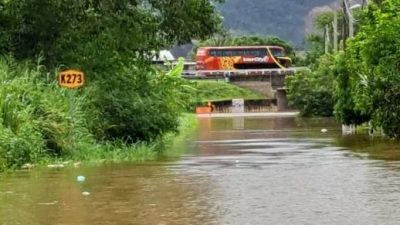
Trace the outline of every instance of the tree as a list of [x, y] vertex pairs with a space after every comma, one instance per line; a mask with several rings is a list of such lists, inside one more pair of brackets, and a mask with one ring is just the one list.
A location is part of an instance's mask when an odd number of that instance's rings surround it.
[[2, 2], [1, 6], [0, 18], [4, 19], [1, 24], [0, 40], [7, 39], [7, 47], [1, 47], [0, 52], [11, 52], [19, 59], [30, 59], [40, 54], [44, 56], [47, 64], [54, 66], [61, 64], [74, 64], [87, 61], [91, 63], [94, 55], [107, 55], [102, 58], [113, 58], [116, 54], [124, 56], [122, 58], [135, 58], [139, 55], [143, 56], [149, 53], [176, 43], [184, 43], [194, 38], [203, 39], [209, 37], [220, 28], [221, 20], [210, 0], [187, 0], [183, 1], [167, 0], [63, 0], [56, 1], [47, 0], [20, 0]]
[[[344, 85], [340, 85], [339, 92], [347, 92], [350, 85], [350, 94], [354, 100], [354, 106], [353, 111], [357, 111], [364, 115], [370, 115], [374, 126], [378, 127], [382, 127], [387, 135], [398, 138], [400, 137], [400, 101], [399, 103], [400, 95], [400, 68], [398, 60], [400, 53], [399, 49], [400, 43], [400, 13], [398, 10], [400, 7], [400, 0], [388, 0], [384, 1], [379, 1], [380, 5], [370, 4], [362, 17], [360, 30], [354, 39], [348, 41], [348, 48], [346, 52], [346, 69], [348, 72], [348, 84]], [[337, 104], [337, 110], [343, 112], [346, 108], [344, 104]], [[342, 122], [348, 122], [347, 120], [342, 117]]]
[[334, 114], [338, 121], [346, 125], [359, 125], [370, 120], [370, 114], [369, 110], [361, 110], [356, 107], [356, 100], [353, 93], [354, 87], [349, 69], [345, 63], [349, 60], [349, 54], [342, 52], [335, 56], [334, 66], [332, 67], [332, 71], [335, 78], [334, 85], [334, 98], [335, 102], [334, 109]]
[[317, 60], [315, 65], [312, 66], [310, 71], [301, 71], [292, 76], [286, 77], [286, 86], [288, 89], [288, 94], [287, 94], [289, 105], [300, 110], [301, 116], [309, 117], [320, 116], [328, 117], [333, 115], [333, 108], [334, 104], [333, 95], [333, 84], [334, 78], [330, 68], [333, 62], [333, 55], [323, 55]]
[[176, 130], [179, 114], [188, 107], [188, 102], [185, 81], [180, 78], [179, 74], [169, 75], [152, 67], [150, 63], [153, 56], [161, 49], [193, 39], [205, 39], [211, 36], [221, 28], [221, 19], [212, 2], [221, 2], [221, 0], [81, 0], [0, 0], [0, 53], [13, 55], [18, 61], [34, 60], [41, 55], [47, 71], [51, 71], [55, 68], [79, 68], [86, 73], [86, 88], [77, 92], [88, 100], [84, 110], [88, 128], [93, 136], [100, 140], [109, 140], [120, 139], [133, 142], [153, 140], [166, 132]]

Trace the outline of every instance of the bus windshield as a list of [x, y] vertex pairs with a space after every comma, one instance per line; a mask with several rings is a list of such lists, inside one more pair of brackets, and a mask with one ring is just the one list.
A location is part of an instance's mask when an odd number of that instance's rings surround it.
[[282, 49], [276, 48], [270, 48], [270, 50], [273, 56], [278, 57], [284, 57], [284, 53]]

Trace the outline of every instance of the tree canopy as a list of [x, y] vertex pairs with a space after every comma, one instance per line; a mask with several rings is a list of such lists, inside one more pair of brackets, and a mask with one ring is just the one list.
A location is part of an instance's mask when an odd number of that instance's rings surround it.
[[144, 52], [156, 51], [176, 43], [185, 43], [194, 38], [201, 39], [209, 37], [220, 28], [221, 20], [210, 0], [120, 0], [116, 1], [112, 0], [20, 0], [16, 1], [1, 1], [0, 21], [0, 53], [11, 53], [18, 59], [27, 59], [35, 57], [41, 54], [50, 65], [85, 63], [89, 64], [93, 62], [93, 58], [111, 58], [117, 55], [124, 55], [124, 57], [136, 57]]
[[[347, 82], [339, 85], [339, 89], [343, 90], [345, 86], [350, 88], [354, 104], [353, 109], [360, 112], [365, 115], [370, 115], [373, 123], [376, 127], [382, 127], [387, 134], [392, 137], [400, 138], [400, 101], [400, 69], [399, 64], [400, 50], [400, 13], [398, 10], [400, 7], [400, 0], [387, 0], [385, 1], [379, 1], [378, 4], [371, 4], [365, 12], [361, 21], [361, 25], [360, 30], [354, 39], [350, 40], [348, 44], [348, 48], [344, 55], [348, 74]], [[343, 110], [345, 107], [337, 107]]]

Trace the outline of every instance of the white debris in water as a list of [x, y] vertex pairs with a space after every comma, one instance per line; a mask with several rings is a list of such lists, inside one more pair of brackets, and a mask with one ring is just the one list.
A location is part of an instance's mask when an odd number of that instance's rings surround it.
[[239, 163], [241, 161], [237, 160], [236, 159], [235, 163]]
[[81, 193], [83, 194], [81, 195], [85, 196], [89, 196], [90, 194], [90, 192], [85, 191]]
[[323, 128], [325, 129], [321, 129], [322, 134], [323, 133], [326, 133], [327, 131], [327, 129]]
[[33, 164], [27, 163], [25, 164], [20, 168], [25, 169], [30, 169], [34, 167], [36, 165]]
[[77, 181], [80, 182], [84, 182], [86, 178], [84, 177], [86, 176], [77, 176]]
[[63, 168], [66, 166], [63, 164], [51, 164], [46, 167], [50, 168]]
[[48, 202], [38, 203], [38, 205], [40, 205], [49, 206], [58, 204], [58, 201], [54, 201], [52, 202]]

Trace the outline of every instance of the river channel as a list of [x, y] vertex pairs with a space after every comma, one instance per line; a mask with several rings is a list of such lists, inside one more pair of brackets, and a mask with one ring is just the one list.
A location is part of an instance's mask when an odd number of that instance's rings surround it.
[[[111, 164], [58, 169], [36, 169], [29, 171], [21, 171], [0, 176], [0, 225], [197, 225], [352, 225], [356, 224], [373, 225], [400, 224], [400, 144], [391, 141], [365, 135], [343, 136], [339, 125], [328, 119], [300, 119], [291, 117], [277, 118], [238, 118], [199, 118], [199, 129], [181, 145], [173, 147], [185, 151], [181, 156], [162, 156], [159, 161], [136, 165], [126, 164]], [[79, 183], [76, 179], [79, 174], [86, 177], [85, 182]]]

